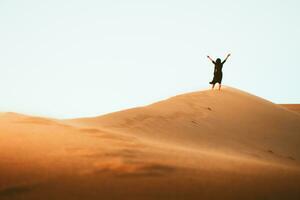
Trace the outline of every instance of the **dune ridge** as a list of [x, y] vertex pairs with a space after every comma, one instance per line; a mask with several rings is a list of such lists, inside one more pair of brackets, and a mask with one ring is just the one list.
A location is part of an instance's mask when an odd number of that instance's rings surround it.
[[0, 199], [109, 199], [284, 199], [300, 199], [300, 114], [248, 93], [226, 86], [221, 92], [208, 90], [179, 95], [147, 106], [130, 109], [96, 117], [62, 120], [22, 115], [15, 113], [0, 113]]

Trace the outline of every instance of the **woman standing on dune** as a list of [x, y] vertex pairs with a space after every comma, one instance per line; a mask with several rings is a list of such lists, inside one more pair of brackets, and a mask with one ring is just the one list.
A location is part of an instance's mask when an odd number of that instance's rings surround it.
[[221, 89], [222, 75], [223, 77], [222, 71], [223, 65], [231, 54], [228, 54], [226, 58], [225, 58], [223, 62], [222, 63], [220, 58], [215, 59], [217, 60], [215, 61], [209, 56], [206, 57], [211, 60], [215, 66], [214, 71], [214, 75], [213, 80], [209, 83], [212, 84], [212, 89], [214, 89], [215, 84], [218, 83], [219, 83], [219, 90]]

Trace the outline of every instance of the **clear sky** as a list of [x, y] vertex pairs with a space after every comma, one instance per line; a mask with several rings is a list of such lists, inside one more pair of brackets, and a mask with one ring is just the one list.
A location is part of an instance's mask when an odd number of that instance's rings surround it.
[[0, 111], [10, 111], [45, 116], [62, 118], [92, 116], [132, 107], [145, 105], [178, 94], [208, 88], [213, 75], [213, 66], [205, 56], [210, 54], [214, 59], [218, 57], [224, 58], [227, 53], [233, 54], [223, 68], [223, 83], [249, 92], [277, 103], [300, 103], [299, 77], [300, 73], [300, 0], [249, 0], [245, 1], [227, 0], [196, 0], [192, 1], [160, 0], [143, 1], [119, 0], [102, 1], [98, 0], [25, 0], [0, 0]]

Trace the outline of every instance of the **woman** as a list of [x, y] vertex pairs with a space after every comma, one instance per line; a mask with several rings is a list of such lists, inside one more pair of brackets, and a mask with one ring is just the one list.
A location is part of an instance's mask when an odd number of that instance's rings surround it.
[[214, 89], [215, 84], [218, 83], [219, 83], [219, 90], [221, 89], [222, 75], [223, 77], [222, 71], [223, 65], [231, 54], [228, 54], [226, 58], [225, 58], [223, 62], [222, 63], [220, 58], [215, 59], [217, 60], [215, 61], [209, 56], [206, 57], [208, 58], [212, 61], [215, 66], [214, 71], [214, 77], [212, 81], [209, 83], [212, 84], [212, 89]]

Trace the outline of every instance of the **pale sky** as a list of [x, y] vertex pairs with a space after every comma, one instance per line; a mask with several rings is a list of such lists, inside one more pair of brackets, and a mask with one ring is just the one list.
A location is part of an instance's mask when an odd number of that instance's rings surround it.
[[146, 105], [179, 94], [208, 88], [213, 75], [213, 66], [205, 56], [210, 54], [214, 59], [218, 57], [224, 58], [227, 53], [232, 54], [223, 69], [223, 84], [243, 90], [277, 103], [300, 103], [299, 75], [300, 71], [300, 13], [300, 0], [249, 0], [245, 1], [227, 0], [207, 0], [181, 1], [171, 0], [131, 1], [121, 0], [117, 1], [87, 0], [0, 0], [0, 112], [9, 111], [50, 117], [65, 118], [93, 116], [133, 107]]

